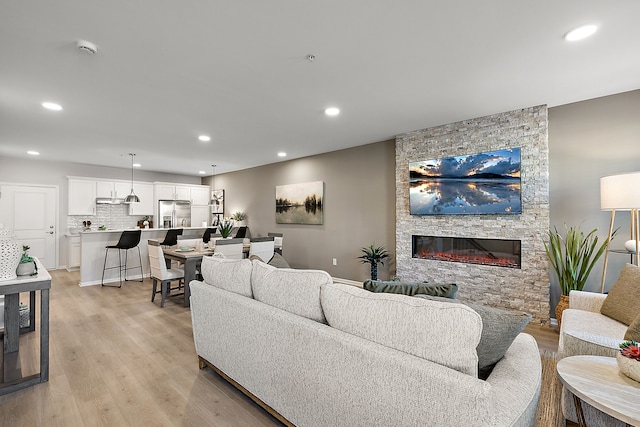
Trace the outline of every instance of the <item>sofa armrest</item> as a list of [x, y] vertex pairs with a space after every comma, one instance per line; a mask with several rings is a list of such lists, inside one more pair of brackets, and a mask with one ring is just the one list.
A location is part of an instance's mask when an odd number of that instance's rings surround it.
[[569, 296], [570, 300], [569, 304], [569, 308], [587, 311], [595, 312], [599, 313], [606, 296], [605, 294], [601, 294], [597, 293], [572, 290]]
[[497, 363], [487, 381], [492, 386], [491, 397], [495, 405], [496, 425], [521, 426], [535, 426], [536, 414], [540, 392], [542, 376], [541, 360], [538, 346], [535, 340], [530, 334], [520, 333], [513, 342], [501, 360]]

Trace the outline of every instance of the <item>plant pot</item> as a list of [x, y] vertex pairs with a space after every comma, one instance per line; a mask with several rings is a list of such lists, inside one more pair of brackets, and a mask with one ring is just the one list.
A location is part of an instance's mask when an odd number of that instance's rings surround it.
[[621, 373], [635, 381], [640, 382], [640, 361], [623, 356], [620, 352], [616, 354], [616, 359], [619, 369]]
[[557, 305], [555, 309], [556, 318], [558, 325], [558, 330], [560, 330], [562, 316], [562, 312], [569, 307], [569, 296], [565, 295], [560, 295], [560, 300]]
[[35, 274], [36, 270], [36, 268], [35, 263], [31, 261], [32, 262], [20, 263], [17, 268], [16, 271], [17, 276], [24, 276], [31, 275]]

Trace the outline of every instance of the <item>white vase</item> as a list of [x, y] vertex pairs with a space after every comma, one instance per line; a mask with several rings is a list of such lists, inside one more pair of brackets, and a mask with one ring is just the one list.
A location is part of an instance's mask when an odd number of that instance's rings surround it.
[[634, 240], [627, 240], [629, 241], [625, 242], [624, 246], [627, 251], [632, 253], [636, 253], [636, 241]]
[[619, 351], [616, 355], [616, 358], [620, 372], [626, 376], [640, 383], [640, 361], [623, 356]]
[[35, 264], [32, 260], [31, 262], [21, 263], [20, 262], [16, 270], [17, 277], [18, 276], [24, 276], [31, 275], [35, 274], [36, 270], [35, 268]]
[[13, 237], [12, 231], [8, 229], [0, 229], [0, 280], [12, 280], [17, 278], [16, 269], [20, 261], [21, 255], [21, 251], [20, 247]]

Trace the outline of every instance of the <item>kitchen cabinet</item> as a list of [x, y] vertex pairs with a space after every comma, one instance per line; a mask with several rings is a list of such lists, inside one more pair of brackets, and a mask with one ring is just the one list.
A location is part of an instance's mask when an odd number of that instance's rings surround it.
[[103, 198], [125, 198], [130, 193], [131, 187], [131, 183], [126, 181], [96, 181], [96, 197]]
[[210, 210], [210, 206], [199, 206], [191, 205], [191, 227], [197, 227], [201, 226], [203, 222], [210, 224], [211, 219]]
[[68, 183], [68, 215], [95, 215], [96, 203], [96, 181], [90, 180], [77, 179], [69, 178]]
[[80, 268], [81, 252], [81, 240], [80, 235], [67, 235], [67, 270], [70, 271], [76, 270]]
[[133, 203], [129, 204], [129, 215], [134, 216], [150, 216], [154, 215], [154, 188], [153, 184], [147, 183], [134, 183], [134, 191], [141, 201], [138, 203]]
[[191, 186], [191, 201], [192, 205], [203, 206], [208, 206], [210, 199], [210, 190], [209, 186]]
[[191, 200], [191, 188], [187, 185], [160, 184], [155, 184], [155, 192], [157, 200]]

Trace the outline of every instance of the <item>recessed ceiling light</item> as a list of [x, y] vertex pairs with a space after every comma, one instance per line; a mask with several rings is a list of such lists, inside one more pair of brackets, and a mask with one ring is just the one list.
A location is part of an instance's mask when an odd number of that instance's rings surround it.
[[198, 172], [198, 173], [202, 175], [203, 175], [207, 172], [201, 170]]
[[287, 155], [287, 153], [285, 152], [279, 152], [276, 154], [280, 157], [286, 157]]
[[565, 40], [570, 41], [576, 41], [581, 40], [592, 35], [597, 31], [597, 25], [586, 25], [582, 26], [570, 31], [564, 36]]
[[36, 156], [41, 154], [37, 151], [33, 150], [29, 150], [28, 152], [27, 150], [27, 154]]
[[197, 138], [201, 141], [206, 142], [210, 141], [210, 136], [206, 135], [201, 135]]
[[340, 112], [341, 111], [337, 108], [335, 107], [330, 107], [326, 109], [325, 110], [325, 114], [329, 116], [335, 116], [339, 114]]
[[133, 163], [132, 166], [135, 167], [141, 167], [141, 164], [139, 163]]
[[41, 104], [44, 108], [55, 111], [59, 111], [63, 109], [62, 106], [56, 103], [50, 102], [42, 102], [42, 104]]

